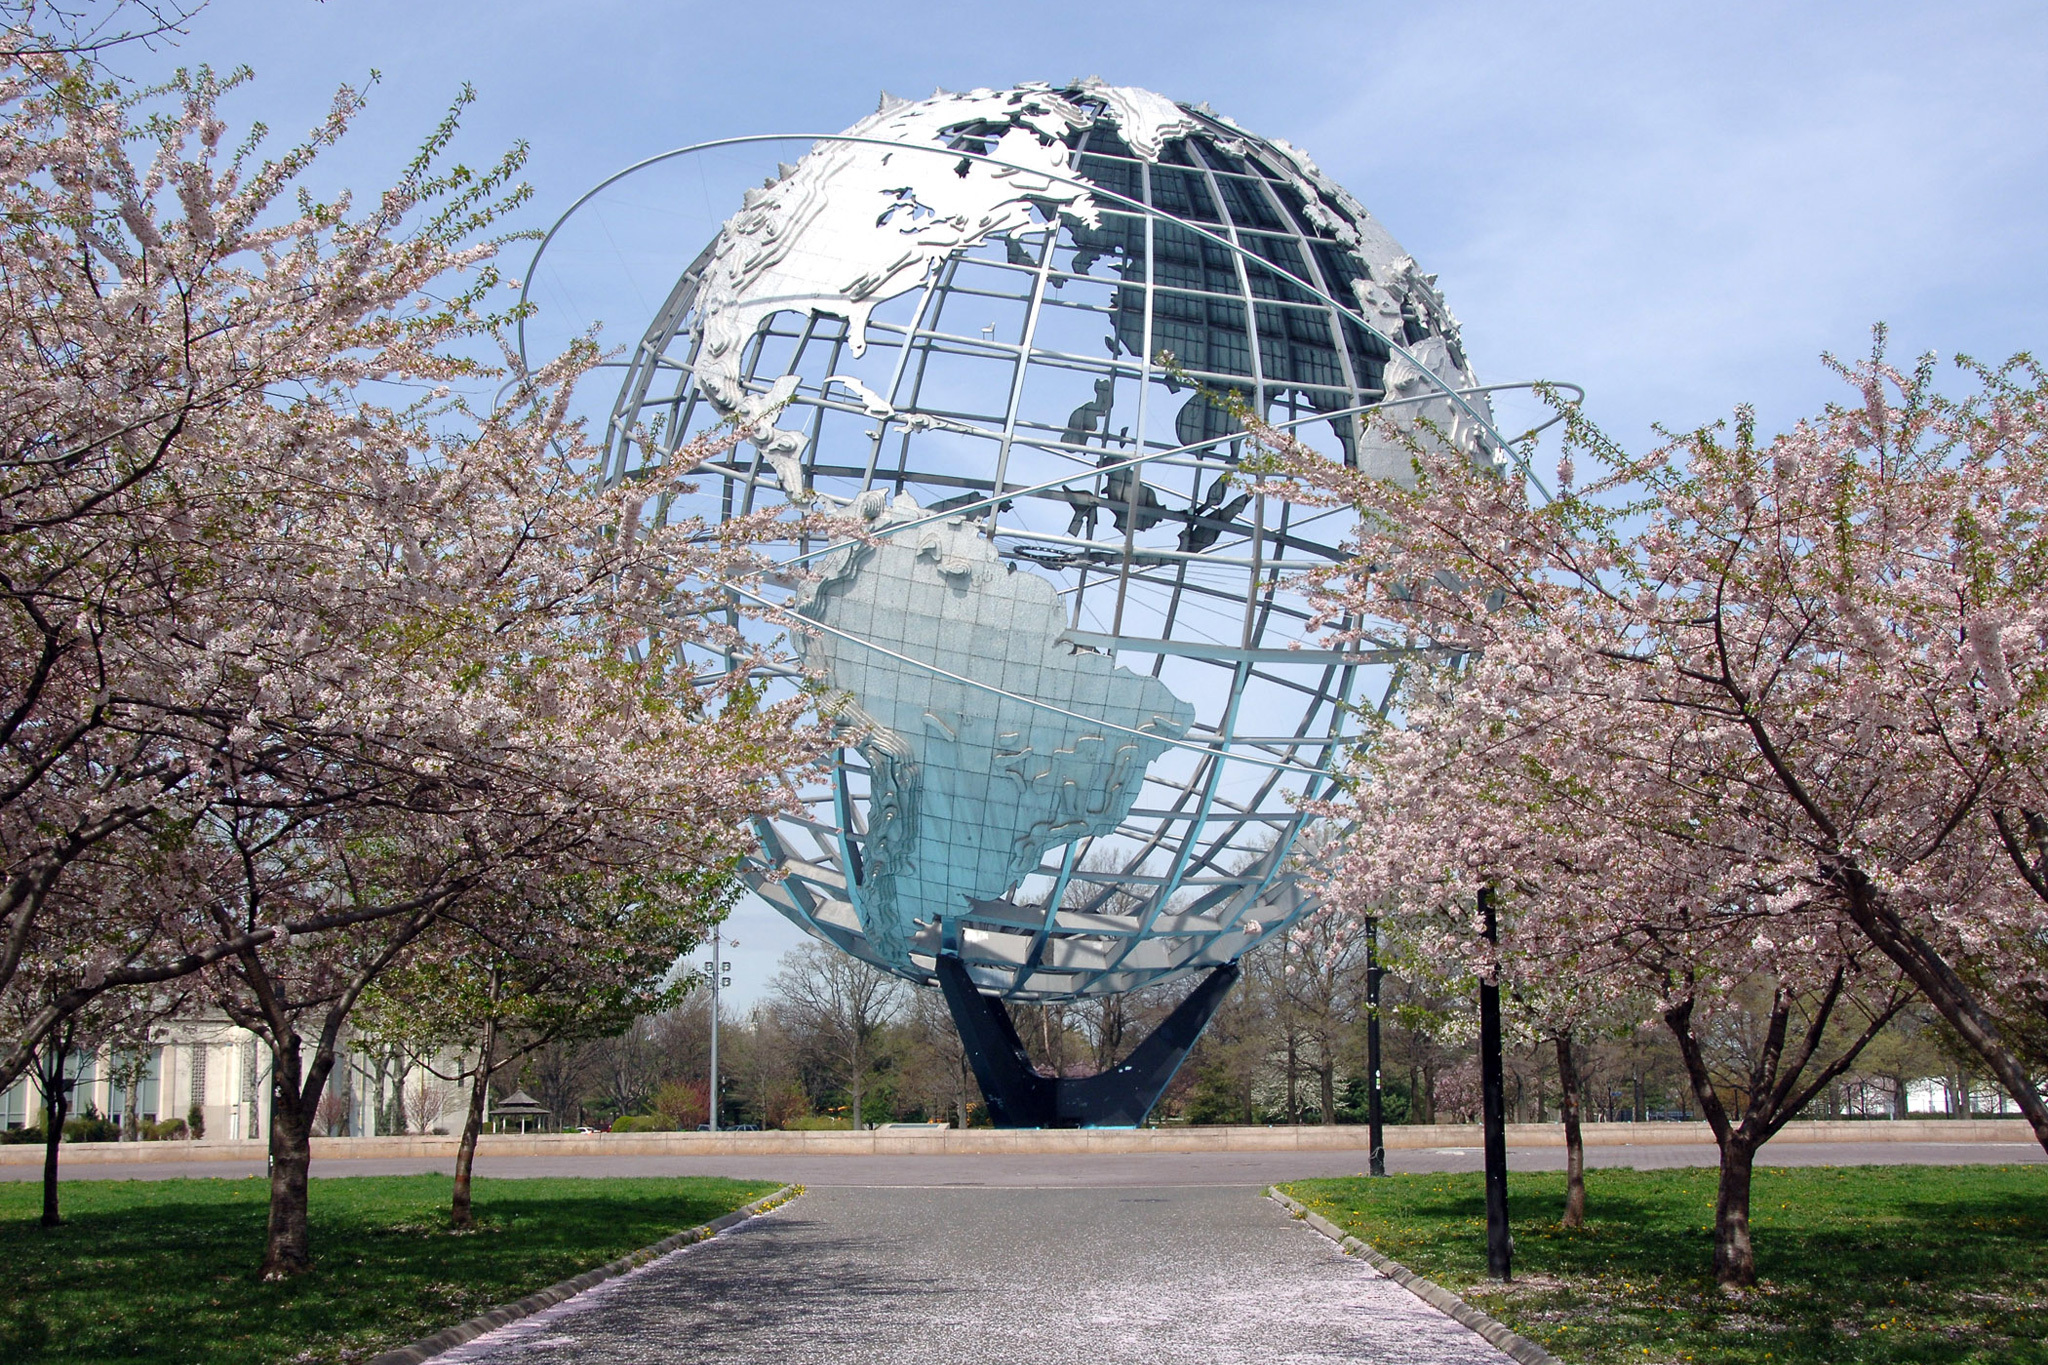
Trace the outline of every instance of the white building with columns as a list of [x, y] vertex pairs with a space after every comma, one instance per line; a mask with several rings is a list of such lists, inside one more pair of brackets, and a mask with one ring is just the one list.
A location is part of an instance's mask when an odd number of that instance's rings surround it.
[[[268, 1135], [271, 1058], [262, 1038], [216, 1014], [168, 1023], [141, 1056], [106, 1048], [66, 1059], [65, 1075], [74, 1082], [69, 1117], [94, 1113], [140, 1135], [144, 1126], [200, 1117], [200, 1133], [208, 1140], [258, 1139]], [[425, 1132], [455, 1127], [461, 1122], [462, 1089], [397, 1049], [347, 1044], [315, 1119], [316, 1136], [372, 1136], [400, 1131]], [[0, 1094], [0, 1128], [9, 1131], [40, 1126], [44, 1109], [39, 1080], [32, 1072]], [[450, 1076], [457, 1069], [437, 1058], [435, 1070]]]

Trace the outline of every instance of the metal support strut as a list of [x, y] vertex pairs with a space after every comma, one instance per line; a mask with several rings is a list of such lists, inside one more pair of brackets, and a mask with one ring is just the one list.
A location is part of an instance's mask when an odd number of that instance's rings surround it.
[[1095, 1076], [1069, 1079], [1044, 1076], [1035, 1070], [1005, 1005], [999, 998], [980, 994], [959, 957], [944, 952], [937, 959], [937, 976], [996, 1128], [1136, 1127], [1141, 1124], [1182, 1064], [1241, 970], [1233, 963], [1215, 969], [1121, 1064]]

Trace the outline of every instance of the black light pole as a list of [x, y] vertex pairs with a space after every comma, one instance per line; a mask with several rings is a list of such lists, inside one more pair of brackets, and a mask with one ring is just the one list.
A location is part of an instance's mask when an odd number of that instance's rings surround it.
[[[1488, 1268], [1491, 1278], [1505, 1283], [1511, 1279], [1512, 1242], [1508, 1221], [1502, 1043], [1497, 953], [1493, 977], [1482, 977], [1480, 988], [1481, 1054]], [[1497, 950], [1498, 938], [1492, 887], [1482, 887], [1477, 895], [1487, 945]]]
[[1377, 960], [1377, 920], [1375, 916], [1367, 921], [1367, 1006], [1369, 1174], [1377, 1177], [1386, 1175], [1384, 1145], [1381, 1071], [1380, 990], [1382, 971]]

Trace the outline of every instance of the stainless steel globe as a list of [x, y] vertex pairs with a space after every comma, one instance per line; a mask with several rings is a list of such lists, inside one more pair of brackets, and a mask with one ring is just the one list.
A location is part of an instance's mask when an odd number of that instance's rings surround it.
[[1341, 556], [1351, 514], [1262, 496], [1238, 468], [1246, 450], [1233, 399], [1357, 467], [1398, 479], [1411, 468], [1399, 430], [1421, 423], [1485, 461], [1506, 454], [1438, 288], [1359, 203], [1286, 143], [1257, 138], [1205, 107], [1087, 81], [894, 101], [753, 189], [680, 280], [633, 353], [607, 439], [615, 479], [721, 423], [737, 423], [750, 441], [699, 470], [699, 511], [723, 518], [789, 502], [840, 508], [861, 520], [868, 537], [789, 546], [798, 575], [779, 601], [807, 670], [843, 699], [844, 745], [802, 817], [767, 822], [751, 880], [761, 895], [816, 936], [908, 979], [932, 982], [940, 954], [956, 956], [980, 992], [1025, 1001], [1123, 992], [1177, 974], [1230, 963], [1316, 903], [1290, 860], [1338, 752], [1384, 695], [1400, 655], [1371, 647], [1334, 650], [1310, 636], [1299, 574]]

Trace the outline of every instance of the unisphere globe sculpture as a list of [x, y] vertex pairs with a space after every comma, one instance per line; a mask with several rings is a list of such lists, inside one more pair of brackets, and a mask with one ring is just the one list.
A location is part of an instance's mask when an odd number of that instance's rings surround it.
[[807, 671], [846, 697], [846, 744], [805, 817], [766, 825], [752, 884], [812, 934], [904, 978], [931, 984], [949, 958], [982, 995], [1049, 1002], [1118, 992], [1235, 960], [1315, 904], [1289, 861], [1337, 751], [1381, 700], [1399, 658], [1387, 650], [1333, 650], [1308, 636], [1298, 571], [1340, 556], [1351, 515], [1262, 497], [1238, 471], [1245, 447], [1229, 395], [1359, 468], [1403, 479], [1411, 465], [1397, 428], [1423, 421], [1485, 460], [1504, 453], [1438, 288], [1362, 206], [1286, 143], [1259, 139], [1206, 108], [1092, 81], [895, 100], [747, 193], [743, 205], [683, 275], [634, 353], [610, 426], [614, 478], [720, 423], [737, 423], [752, 439], [697, 474], [718, 517], [790, 503], [848, 508], [872, 533], [868, 541], [791, 546], [806, 575], [784, 603]]

